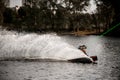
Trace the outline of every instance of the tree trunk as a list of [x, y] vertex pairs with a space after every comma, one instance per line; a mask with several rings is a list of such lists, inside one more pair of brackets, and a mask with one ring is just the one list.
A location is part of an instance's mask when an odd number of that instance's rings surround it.
[[0, 13], [0, 26], [3, 22], [3, 16], [1, 10]]

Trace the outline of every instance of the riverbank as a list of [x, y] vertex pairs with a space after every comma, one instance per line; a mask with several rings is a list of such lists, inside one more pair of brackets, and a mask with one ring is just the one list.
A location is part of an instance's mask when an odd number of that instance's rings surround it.
[[[0, 26], [0, 31], [4, 32], [3, 33], [7, 31], [10, 31], [20, 33], [31, 33], [44, 34], [48, 34], [55, 33], [59, 35], [67, 35], [80, 36], [93, 35], [99, 35], [102, 33], [96, 33], [96, 30], [88, 31], [90, 30], [78, 31], [69, 31], [65, 30], [61, 31], [62, 30], [58, 31], [44, 30], [28, 31], [24, 30], [13, 30], [5, 29], [1, 27]], [[100, 31], [103, 32], [103, 30]]]
[[[80, 36], [93, 35], [100, 35], [102, 33], [96, 33], [96, 31], [89, 31], [85, 30], [87, 31], [81, 31], [73, 32], [75, 31], [69, 32], [64, 32], [60, 33], [62, 35], [69, 35]], [[59, 34], [59, 33], [58, 33], [58, 34]]]

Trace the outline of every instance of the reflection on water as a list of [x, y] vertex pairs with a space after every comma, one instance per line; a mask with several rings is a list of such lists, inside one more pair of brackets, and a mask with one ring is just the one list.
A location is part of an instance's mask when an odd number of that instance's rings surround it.
[[63, 62], [22, 62], [12, 61], [4, 62], [6, 61], [0, 62], [0, 79], [5, 80], [120, 80], [120, 57], [120, 39], [107, 37], [91, 36], [82, 37], [68, 36], [62, 36], [62, 39], [69, 44], [75, 46], [77, 49], [79, 45], [85, 44], [87, 47], [87, 51], [88, 55], [92, 56], [93, 55], [97, 55], [98, 57], [98, 64], [84, 64], [78, 63], [80, 64], [75, 63]]

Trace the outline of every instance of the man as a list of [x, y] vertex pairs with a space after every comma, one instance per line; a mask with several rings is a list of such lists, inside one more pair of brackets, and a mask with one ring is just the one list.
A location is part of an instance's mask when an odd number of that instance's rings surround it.
[[[78, 50], [79, 49], [82, 51], [88, 56], [85, 49], [86, 49], [88, 48], [84, 45], [80, 46], [79, 46]], [[96, 64], [96, 62], [94, 62], [98, 60], [97, 56], [90, 56], [90, 57], [93, 61], [92, 62]]]
[[84, 45], [80, 46], [79, 46], [78, 50], [79, 49], [82, 51], [88, 56], [85, 49], [86, 49], [88, 48]]

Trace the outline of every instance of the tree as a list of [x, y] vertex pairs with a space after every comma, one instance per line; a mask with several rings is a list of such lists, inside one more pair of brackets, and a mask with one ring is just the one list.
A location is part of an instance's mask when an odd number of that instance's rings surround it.
[[4, 23], [9, 24], [7, 23], [12, 23], [13, 21], [13, 13], [12, 9], [8, 8], [5, 8], [5, 10], [3, 14], [4, 18]]
[[[84, 7], [90, 4], [89, 3], [90, 0], [58, 0], [26, 0], [26, 2], [24, 6], [20, 7], [19, 11], [18, 9], [18, 14], [15, 14], [14, 11], [12, 11], [9, 9], [5, 11], [5, 16], [9, 16], [10, 17], [5, 17], [5, 20], [11, 19], [12, 22], [9, 22], [15, 25], [16, 26], [20, 26], [15, 28], [17, 28], [26, 29], [24, 30], [33, 31], [44, 29], [45, 30], [50, 30], [57, 31], [65, 29], [78, 30], [82, 27], [89, 27], [90, 22], [89, 20], [90, 18], [88, 14], [82, 14], [81, 11], [86, 8]], [[6, 13], [6, 11], [10, 13], [11, 14]]]
[[0, 0], [0, 24], [4, 23], [3, 22], [3, 14], [5, 6], [3, 0]]
[[114, 14], [114, 10], [110, 3], [106, 4], [105, 5], [102, 1], [98, 0], [95, 0], [95, 2], [97, 6], [96, 13], [92, 15], [93, 17], [93, 22], [95, 23], [96, 27], [96, 32], [99, 33], [101, 32], [101, 23], [103, 25], [104, 29], [109, 29], [109, 27], [112, 22]]

